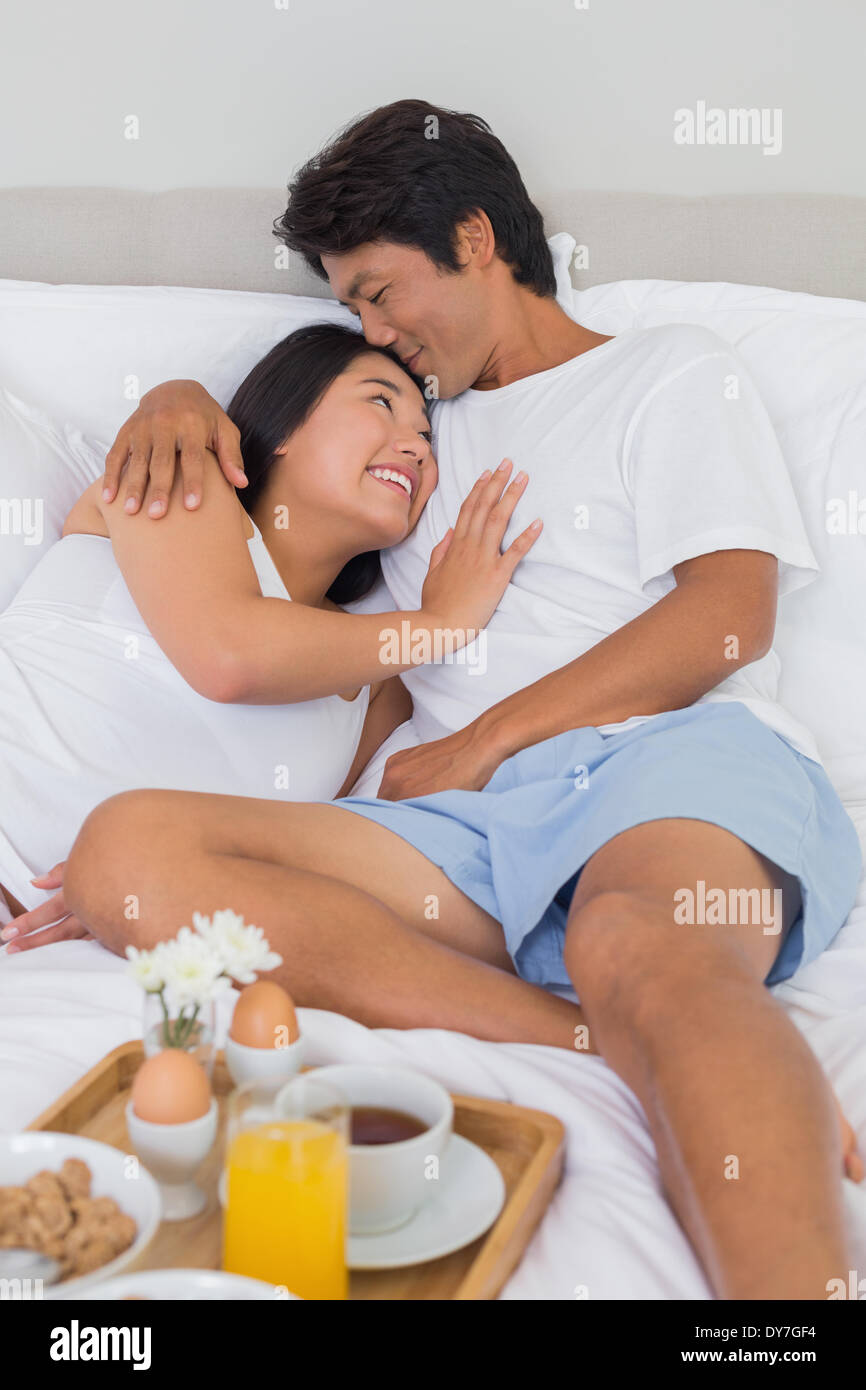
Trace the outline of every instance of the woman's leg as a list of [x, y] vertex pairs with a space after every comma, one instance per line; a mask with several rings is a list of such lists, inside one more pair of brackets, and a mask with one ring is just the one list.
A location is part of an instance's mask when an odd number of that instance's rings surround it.
[[345, 808], [325, 803], [283, 803], [260, 799], [166, 791], [140, 791], [111, 798], [88, 816], [69, 858], [63, 883], [66, 904], [104, 945], [121, 954], [128, 944], [147, 947], [176, 934], [196, 910], [206, 914], [230, 907], [261, 928], [284, 962], [271, 976], [285, 986], [298, 1004], [342, 1012], [372, 1027], [443, 1027], [492, 1040], [537, 1042], [589, 1051], [580, 1007], [518, 978], [505, 951], [500, 924], [457, 889], [440, 869], [394, 832]]

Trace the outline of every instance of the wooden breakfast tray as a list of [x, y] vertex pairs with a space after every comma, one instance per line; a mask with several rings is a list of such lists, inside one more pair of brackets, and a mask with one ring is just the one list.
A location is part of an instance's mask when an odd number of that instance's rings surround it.
[[[506, 1202], [499, 1217], [490, 1230], [463, 1249], [441, 1258], [405, 1269], [351, 1272], [350, 1299], [493, 1300], [519, 1261], [548, 1204], [561, 1174], [564, 1156], [564, 1126], [548, 1113], [481, 1098], [454, 1094], [456, 1132], [483, 1148], [500, 1167], [506, 1186]], [[78, 1133], [132, 1153], [124, 1115], [132, 1080], [144, 1057], [141, 1041], [132, 1041], [116, 1048], [32, 1122], [28, 1129]], [[174, 1266], [219, 1269], [221, 1264], [222, 1212], [216, 1193], [222, 1163], [225, 1107], [220, 1103], [218, 1138], [195, 1179], [210, 1198], [202, 1214], [181, 1222], [162, 1223], [137, 1268], [154, 1269]], [[234, 1087], [221, 1051], [216, 1054], [212, 1082], [214, 1094], [222, 1101]]]

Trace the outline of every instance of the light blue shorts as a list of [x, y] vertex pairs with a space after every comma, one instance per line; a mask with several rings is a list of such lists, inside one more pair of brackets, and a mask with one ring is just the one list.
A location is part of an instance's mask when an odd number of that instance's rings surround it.
[[[855, 901], [863, 861], [857, 832], [822, 767], [797, 751], [737, 701], [700, 704], [660, 715], [627, 730], [604, 735], [589, 725], [525, 748], [501, 764], [482, 791], [449, 790], [400, 801], [348, 796], [331, 803], [374, 820], [404, 838], [441, 869], [460, 890], [502, 924], [506, 946], [520, 977], [551, 988], [572, 987], [562, 959], [568, 908], [582, 867], [609, 839], [638, 824], [670, 817], [703, 820], [727, 829], [800, 882], [801, 908], [764, 983], [775, 985], [818, 956], [842, 927]], [[678, 910], [695, 914], [673, 920], [725, 921], [706, 906], [706, 896], [715, 886], [695, 886], [692, 908], [681, 897]], [[745, 920], [764, 923], [773, 919], [756, 913]]]

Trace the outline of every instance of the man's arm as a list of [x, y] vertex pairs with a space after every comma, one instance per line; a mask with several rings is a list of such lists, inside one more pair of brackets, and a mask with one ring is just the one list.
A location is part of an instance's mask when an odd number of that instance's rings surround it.
[[479, 720], [483, 737], [491, 739], [507, 755], [572, 728], [618, 722], [634, 715], [653, 714], [689, 706], [739, 668], [764, 656], [772, 645], [776, 615], [778, 562], [776, 556], [761, 551], [727, 550], [702, 555], [673, 567], [677, 587], [638, 617], [601, 641], [579, 658], [493, 706]]
[[464, 729], [446, 739], [396, 753], [388, 761], [378, 796], [397, 800], [450, 788], [481, 789], [505, 759], [526, 747], [573, 728], [619, 722], [633, 715], [648, 715], [689, 706], [739, 668], [763, 657], [772, 645], [776, 614], [778, 561], [775, 555], [755, 550], [725, 550], [703, 554], [673, 567], [677, 588], [575, 660], [494, 705]]
[[123, 509], [134, 515], [148, 491], [148, 514], [156, 519], [167, 513], [178, 459], [182, 473], [184, 505], [192, 511], [198, 507], [202, 498], [206, 450], [215, 452], [226, 479], [235, 487], [245, 487], [248, 481], [244, 472], [239, 429], [200, 383], [186, 379], [159, 384], [141, 398], [138, 408], [122, 426], [106, 458], [102, 500], [110, 504], [118, 494], [123, 473]]

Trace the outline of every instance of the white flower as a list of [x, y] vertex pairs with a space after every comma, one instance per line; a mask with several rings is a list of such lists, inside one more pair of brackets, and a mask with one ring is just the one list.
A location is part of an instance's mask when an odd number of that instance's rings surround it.
[[128, 945], [125, 953], [129, 961], [127, 972], [146, 992], [157, 992], [163, 988], [164, 982], [161, 960], [158, 947], [151, 951], [137, 949]]
[[227, 976], [240, 983], [246, 984], [254, 981], [258, 972], [271, 970], [282, 964], [282, 957], [271, 950], [262, 929], [245, 923], [242, 916], [229, 909], [214, 912], [212, 919], [198, 913], [193, 913], [193, 921], [199, 934], [222, 960], [222, 967]]
[[163, 953], [162, 970], [167, 992], [174, 1006], [182, 1008], [189, 1004], [202, 1004], [210, 1001], [231, 987], [230, 982], [223, 974], [223, 960], [206, 939], [184, 926], [173, 939], [160, 943]]

